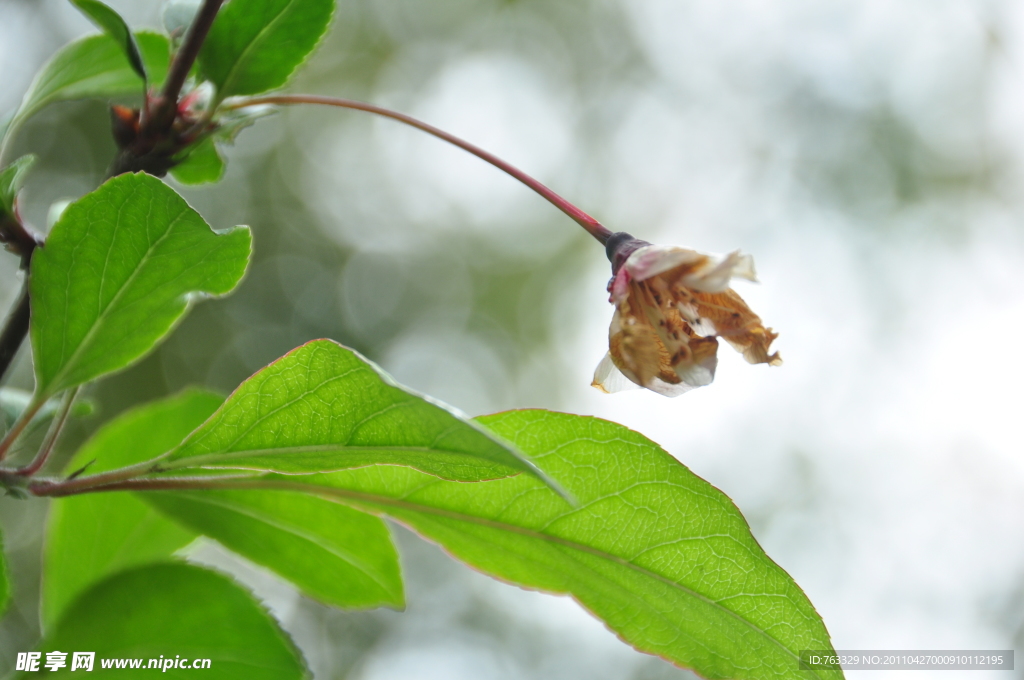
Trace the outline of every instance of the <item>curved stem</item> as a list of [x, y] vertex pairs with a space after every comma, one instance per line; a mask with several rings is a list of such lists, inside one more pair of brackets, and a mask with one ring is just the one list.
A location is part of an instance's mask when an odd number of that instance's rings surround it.
[[274, 105], [316, 104], [363, 111], [389, 118], [418, 129], [459, 147], [507, 173], [543, 197], [576, 222], [603, 245], [607, 242], [612, 233], [595, 219], [562, 197], [540, 182], [508, 163], [476, 146], [440, 129], [407, 115], [367, 103], [347, 99], [312, 95], [277, 95], [251, 98], [225, 103], [226, 108], [236, 110], [251, 106]]
[[75, 387], [66, 392], [56, 413], [39, 450], [34, 459], [26, 466], [15, 471], [16, 475], [26, 477], [31, 476], [40, 470], [46, 463], [67, 420], [79, 388]]

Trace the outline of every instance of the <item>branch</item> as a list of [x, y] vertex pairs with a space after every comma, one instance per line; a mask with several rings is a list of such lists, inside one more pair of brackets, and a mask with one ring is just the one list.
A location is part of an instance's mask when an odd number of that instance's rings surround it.
[[612, 233], [595, 219], [532, 177], [488, 152], [455, 136], [410, 116], [370, 104], [348, 99], [310, 95], [277, 95], [244, 99], [225, 106], [230, 109], [241, 109], [249, 106], [270, 105], [318, 104], [363, 111], [386, 117], [416, 128], [461, 148], [507, 173], [543, 197], [576, 222], [604, 246]]
[[165, 132], [173, 122], [176, 115], [179, 95], [224, 0], [205, 0], [193, 20], [171, 64], [163, 90], [150, 113], [152, 117], [143, 123], [144, 132]]
[[0, 330], [0, 381], [2, 381], [29, 330], [30, 311], [29, 292], [29, 266], [33, 251], [44, 242], [33, 230], [23, 224], [16, 209], [14, 215], [0, 216], [0, 242], [5, 243], [7, 250], [21, 257], [21, 269], [25, 271], [25, 277], [19, 297]]
[[29, 330], [30, 310], [28, 276], [27, 275], [18, 299], [4, 323], [0, 336], [0, 380], [1, 382], [17, 353]]

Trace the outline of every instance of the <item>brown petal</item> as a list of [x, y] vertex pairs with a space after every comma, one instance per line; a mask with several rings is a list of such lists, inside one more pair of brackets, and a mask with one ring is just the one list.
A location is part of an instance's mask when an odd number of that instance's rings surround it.
[[770, 329], [764, 327], [760, 318], [752, 312], [740, 296], [731, 289], [719, 293], [709, 293], [693, 292], [698, 313], [714, 325], [716, 333], [728, 342], [751, 363], [767, 363], [774, 366], [781, 365], [782, 361], [778, 353], [769, 354], [770, 345], [779, 336]]

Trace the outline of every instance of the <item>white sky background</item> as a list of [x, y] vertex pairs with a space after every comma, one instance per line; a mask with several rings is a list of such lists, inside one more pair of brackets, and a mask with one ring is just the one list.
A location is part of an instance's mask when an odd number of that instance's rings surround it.
[[[808, 592], [840, 649], [1018, 649], [1018, 668], [1024, 664], [1024, 452], [1021, 440], [1024, 320], [1024, 8], [1011, 1], [932, 0], [736, 1], [631, 0], [624, 2], [654, 70], [645, 82], [619, 84], [618, 116], [600, 171], [582, 172], [574, 164], [574, 134], [588, 107], [560, 89], [558, 67], [547, 73], [507, 52], [457, 53], [413, 95], [404, 93], [418, 58], [415, 49], [399, 56], [376, 97], [455, 132], [538, 175], [610, 225], [649, 240], [721, 252], [740, 248], [754, 255], [762, 284], [736, 286], [779, 337], [783, 368], [750, 367], [723, 345], [716, 384], [670, 400], [641, 390], [607, 397], [587, 386], [604, 351], [611, 312], [603, 289], [609, 272], [598, 247], [586, 281], [559, 296], [554, 316], [565, 320], [557, 354], [511, 370], [502, 367], [500, 345], [460, 331], [458, 319], [413, 329], [391, 347], [382, 364], [399, 379], [474, 413], [516, 406], [543, 406], [617, 420], [645, 434], [728, 494], [748, 517], [762, 546]], [[367, 137], [321, 128], [298, 133], [297, 143], [320, 152], [297, 187], [327, 215], [377, 210], [388, 196], [420, 225], [443, 224], [455, 214], [483, 233], [510, 214], [536, 216], [547, 206], [474, 159], [382, 122]], [[361, 666], [360, 679], [436, 677], [408, 669], [435, 668], [437, 678], [622, 677], [644, 661], [568, 602], [518, 591], [466, 573], [469, 593], [499, 602], [509, 615], [562, 639], [570, 656], [545, 655], [533, 665], [516, 665], [474, 645], [471, 627], [457, 617], [466, 593], [412, 584], [423, 600], [393, 622], [393, 636]], [[988, 180], [901, 200], [891, 168], [868, 153], [845, 183], [827, 176], [870, 144], [856, 120], [880, 110], [898, 120], [935, 164]], [[394, 187], [367, 187], [365, 207], [344, 201], [324, 169], [334, 154], [358, 154], [393, 178]], [[21, 65], [40, 61], [16, 40], [28, 4], [0, 0], [0, 69], [22, 88], [28, 81]], [[414, 253], [415, 243], [395, 219], [358, 238], [374, 254]], [[530, 378], [556, 370], [566, 377], [559, 396], [539, 404]], [[525, 254], [560, 234], [507, 242]], [[13, 278], [5, 257], [0, 302]], [[270, 598], [285, 613], [293, 600], [282, 594]], [[5, 86], [0, 110], [15, 103]], [[496, 395], [493, 384], [515, 386]], [[441, 638], [455, 640], [437, 654]]]

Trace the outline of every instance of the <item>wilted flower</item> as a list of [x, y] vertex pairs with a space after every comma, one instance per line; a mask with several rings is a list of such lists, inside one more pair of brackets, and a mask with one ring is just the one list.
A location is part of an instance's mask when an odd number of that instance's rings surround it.
[[769, 349], [777, 334], [762, 325], [761, 320], [729, 286], [732, 276], [756, 281], [752, 257], [735, 252], [724, 256], [713, 256], [680, 247], [652, 245], [621, 232], [613, 235], [607, 242], [607, 250], [613, 266], [613, 278], [609, 285], [610, 300], [616, 307], [609, 333], [609, 352], [597, 368], [592, 385], [608, 392], [621, 390], [635, 384], [667, 396], [675, 396], [712, 382], [717, 364], [717, 338], [721, 337], [744, 355], [748, 362], [781, 365], [778, 352], [769, 355]]

